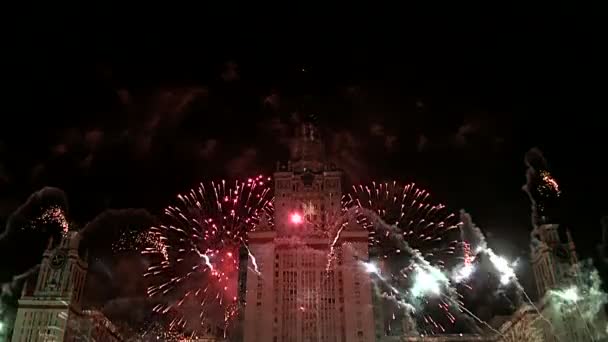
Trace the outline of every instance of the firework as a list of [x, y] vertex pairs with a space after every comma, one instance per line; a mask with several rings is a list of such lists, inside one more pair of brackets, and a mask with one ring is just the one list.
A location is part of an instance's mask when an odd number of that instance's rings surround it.
[[544, 194], [546, 193], [550, 194], [554, 194], [558, 198], [561, 194], [558, 183], [557, 182], [548, 171], [544, 170], [540, 172], [541, 179], [542, 181], [539, 187], [539, 191]]
[[168, 251], [167, 246], [165, 243], [166, 239], [160, 232], [147, 230], [145, 231], [122, 230], [119, 238], [112, 246], [112, 250], [115, 252], [121, 252], [137, 250], [144, 254], [153, 254], [162, 256], [163, 261], [168, 259]]
[[428, 267], [424, 268], [420, 266], [416, 266], [416, 270], [414, 274], [414, 284], [411, 289], [411, 294], [415, 297], [421, 297], [429, 295], [439, 295], [441, 291], [442, 284], [447, 284], [448, 280], [446, 276], [438, 269], [433, 267]]
[[62, 234], [66, 234], [70, 228], [69, 222], [68, 222], [65, 211], [61, 207], [53, 205], [46, 208], [36, 217], [22, 228], [25, 230], [34, 230], [41, 229], [45, 230], [49, 228], [58, 228]]
[[141, 251], [156, 261], [148, 269], [144, 276], [151, 278], [152, 285], [148, 287], [148, 295], [164, 301], [153, 308], [155, 312], [166, 314], [170, 319], [169, 328], [194, 332], [204, 330], [209, 321], [223, 321], [225, 327], [238, 312], [237, 291], [239, 260], [242, 252], [246, 250], [247, 232], [254, 230], [262, 217], [272, 225], [272, 203], [267, 183], [271, 179], [260, 176], [242, 182], [236, 181], [231, 187], [224, 181], [203, 184], [184, 195], [177, 195], [178, 205], [167, 207], [165, 211], [164, 224], [152, 228], [139, 238], [145, 240], [149, 247]]
[[505, 258], [501, 256], [495, 254], [491, 248], [487, 248], [481, 252], [486, 253], [489, 257], [490, 262], [492, 263], [499, 275], [500, 282], [502, 285], [506, 285], [513, 281], [518, 281], [513, 268], [517, 264], [514, 262], [510, 262]]
[[566, 303], [575, 303], [580, 300], [580, 296], [578, 292], [578, 288], [576, 286], [572, 286], [568, 288], [563, 290], [554, 290], [553, 292], [554, 296]]
[[174, 330], [168, 329], [157, 322], [154, 322], [139, 330], [129, 341], [169, 341], [173, 342], [182, 341], [186, 340], [188, 337], [182, 332]]
[[69, 229], [69, 224], [66, 218], [65, 213], [62, 208], [56, 206], [52, 206], [43, 212], [40, 218], [40, 222], [47, 224], [58, 224], [60, 228], [62, 233], [66, 233]]
[[[373, 182], [369, 185], [353, 186], [352, 192], [344, 197], [343, 204], [344, 211], [354, 208], [370, 210], [387, 224], [399, 230], [409, 246], [422, 252], [425, 259], [432, 259], [442, 264], [442, 258], [453, 255], [458, 244], [458, 239], [449, 240], [446, 233], [457, 228], [458, 220], [454, 214], [447, 212], [443, 204], [433, 204], [430, 199], [430, 193], [416, 187], [414, 183], [400, 187], [397, 182], [387, 183], [379, 183]], [[390, 255], [400, 254], [404, 251], [394, 247], [394, 242], [390, 241], [391, 235], [388, 231], [379, 232], [375, 228], [373, 220], [362, 212], [356, 218], [358, 223], [370, 231], [370, 245], [372, 253], [387, 260]]]
[[451, 279], [456, 283], [462, 283], [468, 280], [474, 272], [475, 270], [475, 266], [471, 264], [466, 264], [465, 262], [465, 264], [457, 266], [456, 267], [452, 273]]
[[466, 241], [462, 241], [463, 259], [462, 265], [457, 265], [452, 272], [451, 279], [456, 283], [462, 283], [468, 280], [475, 271], [475, 266], [473, 263], [475, 260], [475, 256], [471, 254], [470, 243]]
[[466, 266], [471, 265], [474, 259], [474, 256], [471, 255], [470, 245], [471, 244], [466, 241], [464, 241], [462, 242], [463, 248], [463, 253], [464, 265]]
[[[474, 263], [478, 256], [482, 255], [486, 255], [493, 266], [494, 270], [499, 278], [500, 284], [504, 286], [512, 282], [519, 286], [514, 269], [517, 264], [517, 261], [511, 262], [506, 258], [495, 253], [492, 249], [488, 247], [487, 241], [480, 228], [473, 223], [470, 215], [463, 210], [461, 210], [460, 216], [462, 223], [460, 226], [461, 236], [464, 239], [469, 239], [470, 241], [463, 241], [463, 263], [455, 268], [452, 279], [459, 283], [468, 279], [476, 269]], [[471, 247], [474, 247], [474, 254], [471, 253]]]
[[560, 202], [561, 192], [560, 187], [557, 181], [549, 171], [547, 163], [540, 150], [533, 148], [526, 155], [525, 162], [527, 166], [526, 177], [527, 181], [523, 188], [528, 195], [530, 199], [532, 207], [532, 223], [534, 226], [545, 223], [555, 223], [561, 215], [560, 210], [561, 203]]
[[369, 231], [370, 256], [377, 261], [363, 264], [364, 271], [375, 275], [376, 286], [381, 287], [381, 296], [394, 304], [385, 307], [385, 317], [402, 316], [413, 329], [421, 329], [415, 333], [431, 334], [459, 330], [456, 326], [448, 329], [447, 325], [456, 325], [456, 312], [460, 303], [460, 295], [451, 287], [447, 272], [454, 265], [461, 243], [457, 230], [459, 222], [457, 216], [447, 211], [444, 205], [433, 203], [430, 194], [412, 184], [400, 186], [396, 182], [388, 183], [372, 183], [368, 185], [353, 186], [351, 193], [343, 197], [343, 213], [354, 214], [355, 222]]

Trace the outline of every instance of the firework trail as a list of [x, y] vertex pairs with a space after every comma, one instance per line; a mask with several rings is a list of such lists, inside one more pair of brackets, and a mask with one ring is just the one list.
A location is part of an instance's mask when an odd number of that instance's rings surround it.
[[231, 187], [224, 181], [203, 184], [184, 195], [177, 195], [178, 205], [165, 208], [164, 224], [150, 228], [142, 238], [153, 243], [148, 248], [141, 251], [154, 261], [143, 276], [150, 278], [152, 285], [148, 287], [148, 296], [166, 300], [153, 308], [155, 312], [167, 315], [170, 320], [169, 328], [195, 332], [204, 329], [207, 322], [222, 322], [226, 327], [238, 311], [237, 294], [238, 288], [239, 256], [242, 249], [246, 248], [247, 232], [254, 230], [262, 218], [272, 224], [272, 198], [267, 184], [270, 179], [259, 176], [242, 182], [236, 180]]
[[[400, 246], [404, 251], [403, 255], [407, 254], [411, 256], [409, 269], [403, 269], [400, 275], [409, 280], [409, 282], [395, 281], [395, 275], [384, 276], [379, 268], [372, 262], [360, 262], [367, 273], [374, 275], [387, 291], [381, 294], [381, 297], [387, 299], [398, 307], [404, 309], [405, 317], [412, 330], [408, 332], [418, 334], [416, 328], [420, 326], [425, 334], [445, 333], [448, 328], [430, 313], [425, 312], [430, 304], [437, 304], [452, 325], [456, 323], [456, 316], [450, 311], [454, 309], [464, 312], [482, 324], [488, 326], [490, 325], [465, 308], [456, 289], [452, 287], [448, 278], [442, 270], [432, 265], [422, 257], [420, 253], [410, 248], [403, 240]], [[421, 319], [417, 322], [413, 315], [416, 311], [420, 313]], [[478, 330], [477, 326], [471, 321], [466, 320], [474, 329]], [[393, 320], [396, 315], [393, 311]]]
[[452, 271], [451, 279], [456, 283], [462, 284], [469, 289], [472, 289], [466, 282], [471, 276], [475, 270], [475, 266], [474, 262], [476, 258], [472, 253], [470, 243], [465, 240], [462, 241], [463, 261], [462, 265], [457, 265]]
[[[459, 309], [468, 314], [481, 324], [482, 324], [488, 328], [492, 331], [502, 336], [503, 334], [499, 331], [494, 328], [488, 323], [480, 318], [472, 312], [459, 302], [454, 303]], [[445, 295], [442, 295], [446, 300], [453, 301], [453, 298]]]
[[[479, 255], [486, 255], [493, 266], [495, 272], [499, 278], [500, 284], [504, 286], [509, 284], [514, 283], [520, 287], [514, 269], [516, 262], [511, 262], [504, 257], [496, 254], [492, 249], [488, 247], [485, 237], [480, 228], [473, 223], [470, 215], [461, 209], [460, 215], [462, 224], [460, 225], [461, 237], [468, 239], [464, 245], [464, 252], [465, 257], [462, 265], [455, 269], [460, 270], [466, 269], [468, 276], [463, 277], [462, 272], [457, 274], [453, 279], [457, 282], [466, 281], [470, 275], [474, 272], [475, 268], [472, 262], [477, 259]], [[470, 250], [474, 250], [474, 255], [470, 255]]]
[[326, 271], [328, 275], [335, 261], [336, 261], [337, 249], [338, 244], [344, 230], [354, 219], [357, 212], [353, 210], [346, 210], [342, 213], [338, 214], [338, 216], [329, 219], [328, 229], [326, 231], [329, 236], [334, 236], [331, 239], [330, 247], [327, 259]]
[[248, 257], [252, 262], [252, 266], [253, 266], [252, 270], [259, 276], [261, 276], [261, 273], [258, 266], [256, 257], [253, 254], [247, 245], [248, 244], [243, 243], [243, 247], [246, 249]]
[[[553, 331], [554, 327], [550, 320], [547, 319], [533, 302], [524, 288], [519, 282], [515, 273], [514, 269], [516, 262], [510, 262], [505, 258], [496, 254], [492, 249], [488, 247], [485, 237], [480, 228], [473, 223], [470, 215], [464, 211], [461, 211], [461, 216], [462, 224], [460, 228], [462, 236], [467, 236], [470, 240], [474, 242], [474, 248], [476, 255], [480, 255], [485, 254], [492, 265], [497, 276], [499, 277], [500, 285], [505, 286], [513, 284], [518, 291], [523, 295], [528, 303], [534, 309], [541, 319], [547, 323]], [[457, 279], [464, 282], [469, 277]], [[473, 268], [469, 275], [472, 275], [475, 269]], [[559, 340], [558, 336], [553, 336]]]
[[[495, 273], [498, 277], [501, 286], [506, 286], [510, 284], [515, 285], [516, 289], [523, 294], [529, 303], [544, 321], [551, 324], [542, 314], [538, 308], [532, 301], [523, 287], [518, 280], [514, 268], [517, 262], [511, 262], [504, 257], [496, 254], [492, 249], [488, 247], [485, 237], [480, 228], [475, 225], [472, 220], [470, 215], [463, 210], [460, 211], [461, 222], [460, 229], [462, 238], [468, 240], [464, 244], [464, 257], [463, 264], [456, 267], [451, 279], [458, 283], [465, 282], [472, 276], [476, 269], [475, 265], [472, 262], [476, 260], [480, 255], [486, 255], [493, 267]], [[471, 256], [471, 250], [475, 253]]]

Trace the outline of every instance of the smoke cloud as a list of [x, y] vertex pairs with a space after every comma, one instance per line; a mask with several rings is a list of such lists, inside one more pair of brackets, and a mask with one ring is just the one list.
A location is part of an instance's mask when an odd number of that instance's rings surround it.
[[81, 249], [87, 252], [89, 259], [89, 269], [85, 291], [87, 295], [85, 306], [101, 309], [111, 319], [121, 321], [129, 321], [135, 325], [141, 323], [151, 311], [150, 302], [147, 297], [146, 292], [147, 285], [143, 275], [148, 266], [147, 260], [140, 255], [140, 248], [131, 237], [151, 227], [155, 222], [155, 217], [143, 209], [114, 209], [103, 212], [87, 224], [81, 231], [82, 236]]

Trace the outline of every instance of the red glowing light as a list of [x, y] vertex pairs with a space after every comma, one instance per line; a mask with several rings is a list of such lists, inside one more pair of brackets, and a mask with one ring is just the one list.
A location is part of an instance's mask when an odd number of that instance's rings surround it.
[[301, 224], [303, 221], [303, 217], [298, 213], [293, 213], [290, 215], [290, 219], [292, 223], [297, 224]]

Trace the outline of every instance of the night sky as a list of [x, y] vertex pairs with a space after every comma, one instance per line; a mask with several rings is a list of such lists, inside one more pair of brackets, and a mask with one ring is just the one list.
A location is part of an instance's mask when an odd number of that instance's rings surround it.
[[235, 17], [218, 27], [188, 21], [183, 28], [159, 29], [102, 27], [84, 38], [74, 31], [33, 34], [6, 51], [11, 62], [2, 64], [6, 98], [0, 126], [0, 214], [2, 221], [33, 192], [47, 185], [63, 189], [68, 197], [71, 218], [83, 225], [108, 208], [144, 208], [155, 213], [202, 180], [240, 177], [252, 174], [273, 172], [277, 161], [288, 160], [288, 139], [302, 116], [316, 114], [331, 156], [346, 173], [347, 184], [373, 180], [414, 181], [454, 211], [465, 208], [488, 236], [490, 246], [513, 257], [529, 254], [530, 204], [521, 187], [525, 182], [524, 153], [535, 146], [541, 149], [562, 189], [565, 208], [563, 222], [572, 229], [581, 257], [592, 257], [601, 234], [600, 217], [608, 214], [605, 150], [606, 78], [600, 19], [565, 14], [566, 10], [541, 16], [494, 18], [403, 15], [376, 25], [371, 20], [328, 16], [319, 21], [308, 19], [277, 23], [239, 22], [244, 28], [237, 28]]

